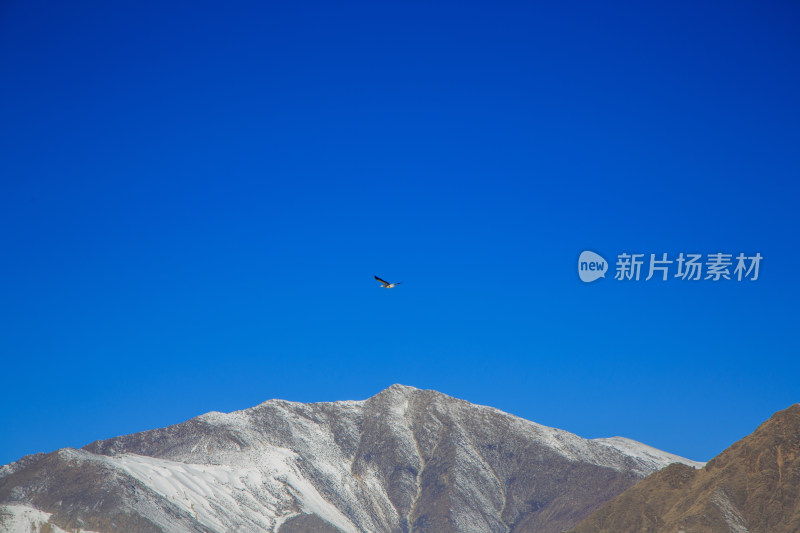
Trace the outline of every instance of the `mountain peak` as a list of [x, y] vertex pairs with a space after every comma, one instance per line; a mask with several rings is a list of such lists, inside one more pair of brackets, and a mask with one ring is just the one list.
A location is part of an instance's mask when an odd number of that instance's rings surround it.
[[406, 396], [422, 390], [411, 386], [395, 383], [384, 389], [374, 396], [389, 395], [399, 395]]
[[52, 515], [53, 527], [109, 531], [108, 523], [127, 531], [168, 531], [173, 532], [255, 530], [284, 532], [313, 530], [346, 532], [369, 531], [492, 531], [527, 530], [555, 533], [571, 526], [644, 476], [673, 462], [691, 462], [625, 439], [591, 440], [432, 391], [396, 384], [363, 401], [304, 403], [270, 400], [255, 407], [227, 414], [212, 412], [180, 424], [93, 443], [83, 448], [20, 461], [0, 479], [0, 504], [16, 506], [15, 517]]

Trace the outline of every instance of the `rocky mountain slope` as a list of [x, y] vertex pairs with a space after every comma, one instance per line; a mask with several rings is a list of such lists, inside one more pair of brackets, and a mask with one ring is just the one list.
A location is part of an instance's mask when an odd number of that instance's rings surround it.
[[684, 464], [674, 464], [648, 477], [598, 510], [574, 529], [574, 533], [630, 532], [665, 533], [795, 533], [800, 532], [800, 404], [796, 404], [777, 413], [756, 429], [754, 433], [735, 443], [698, 471]]
[[366, 400], [308, 404], [271, 400], [247, 410], [227, 414], [212, 412], [174, 426], [96, 442], [78, 450], [68, 448], [27, 457], [0, 468], [0, 518], [9, 530], [43, 523], [50, 530], [209, 532], [248, 531], [306, 532], [456, 532], [559, 532], [572, 526], [647, 475], [677, 461], [688, 469], [701, 465], [624, 438], [586, 440], [569, 433], [527, 421], [488, 407], [474, 405], [436, 392], [395, 385]]

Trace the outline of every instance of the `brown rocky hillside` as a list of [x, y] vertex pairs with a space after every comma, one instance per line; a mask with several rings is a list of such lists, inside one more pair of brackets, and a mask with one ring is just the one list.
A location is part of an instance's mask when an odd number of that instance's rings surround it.
[[785, 410], [777, 412], [750, 435], [735, 443], [699, 470], [682, 464], [674, 464], [649, 476], [600, 508], [579, 524], [572, 533], [800, 533], [800, 403]]

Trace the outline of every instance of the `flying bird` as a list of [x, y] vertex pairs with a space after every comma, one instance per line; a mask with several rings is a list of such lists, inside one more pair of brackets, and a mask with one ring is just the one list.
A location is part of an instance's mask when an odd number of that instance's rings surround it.
[[396, 287], [396, 286], [401, 284], [403, 282], [390, 283], [382, 279], [377, 276], [374, 276], [375, 279], [381, 283], [381, 287], [383, 288], [390, 289]]

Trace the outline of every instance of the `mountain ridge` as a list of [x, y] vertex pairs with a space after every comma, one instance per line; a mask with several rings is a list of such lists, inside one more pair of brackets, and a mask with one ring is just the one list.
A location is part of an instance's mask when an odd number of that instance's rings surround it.
[[90, 443], [80, 449], [62, 449], [50, 454], [30, 456], [0, 468], [0, 505], [26, 505], [48, 514], [54, 527], [120, 532], [133, 523], [138, 531], [302, 531], [310, 528], [321, 531], [530, 531], [557, 532], [569, 527], [646, 475], [677, 460], [687, 465], [702, 465], [624, 438], [589, 440], [485, 406], [480, 406], [433, 391], [396, 384], [363, 401], [302, 403], [273, 399], [243, 410], [226, 413], [212, 411], [178, 424]]

